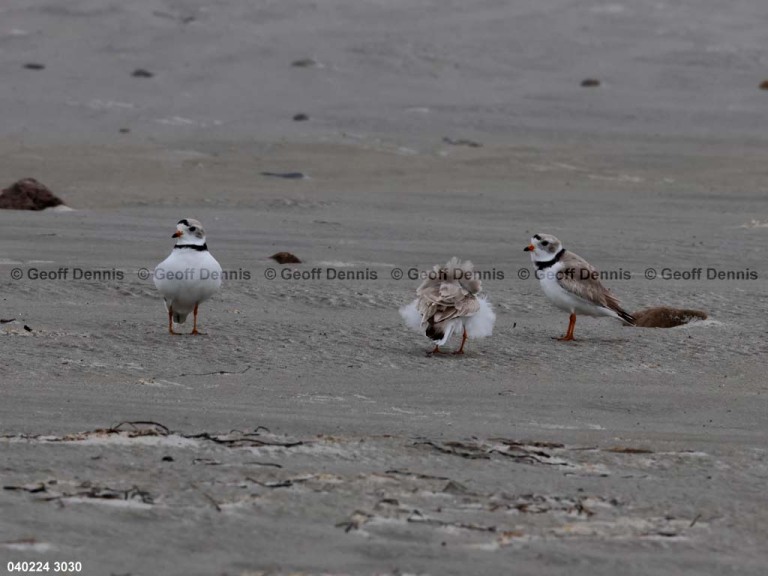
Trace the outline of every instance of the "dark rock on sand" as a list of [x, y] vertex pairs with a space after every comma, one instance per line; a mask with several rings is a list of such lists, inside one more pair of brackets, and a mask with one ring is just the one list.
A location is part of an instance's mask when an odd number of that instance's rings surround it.
[[293, 120], [296, 121], [305, 121], [309, 120], [309, 116], [308, 115], [303, 113], [300, 113], [293, 116]]
[[137, 69], [133, 71], [132, 76], [138, 78], [151, 78], [155, 75], [153, 73], [145, 69]]
[[763, 90], [768, 90], [768, 80], [764, 80], [759, 86], [760, 89]]
[[632, 313], [636, 320], [636, 327], [669, 328], [687, 324], [695, 320], [705, 320], [707, 316], [706, 312], [690, 309], [679, 309], [667, 307], [652, 307]]
[[311, 58], [304, 58], [292, 62], [292, 67], [298, 67], [305, 68], [314, 67], [318, 65], [317, 61]]
[[33, 70], [41, 70], [45, 69], [45, 65], [40, 63], [27, 63], [22, 66], [26, 69]]
[[592, 78], [587, 78], [582, 81], [581, 84], [582, 87], [599, 87], [601, 84], [600, 80]]
[[302, 262], [298, 257], [291, 253], [287, 252], [279, 252], [269, 257], [274, 260], [280, 264], [294, 264]]
[[482, 147], [481, 143], [472, 140], [466, 139], [453, 139], [448, 137], [444, 137], [443, 140], [445, 143], [456, 146], [464, 146], [476, 148]]
[[31, 210], [41, 210], [65, 204], [56, 196], [44, 185], [32, 178], [26, 178], [18, 181], [0, 193], [0, 209]]
[[301, 179], [306, 178], [304, 174], [300, 172], [287, 172], [283, 173], [273, 172], [261, 172], [262, 176], [274, 177], [286, 179]]

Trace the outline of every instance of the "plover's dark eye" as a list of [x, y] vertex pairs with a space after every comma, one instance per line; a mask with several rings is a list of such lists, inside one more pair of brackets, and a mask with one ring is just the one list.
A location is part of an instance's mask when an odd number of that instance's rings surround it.
[[198, 229], [194, 226], [190, 227], [187, 229], [191, 232], [194, 232]]
[[541, 245], [544, 247], [548, 246], [549, 245], [549, 241], [543, 240], [545, 241], [541, 241]]

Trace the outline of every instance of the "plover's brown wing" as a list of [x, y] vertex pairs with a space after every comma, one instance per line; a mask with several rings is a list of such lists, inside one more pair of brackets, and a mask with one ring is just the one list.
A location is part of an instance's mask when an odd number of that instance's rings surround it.
[[422, 316], [424, 322], [430, 321], [437, 323], [464, 316], [469, 316], [477, 312], [480, 307], [476, 297], [465, 290], [457, 283], [451, 282], [444, 282], [438, 286], [432, 286], [419, 292], [418, 309]]
[[558, 284], [565, 290], [598, 306], [610, 309], [620, 314], [626, 314], [621, 308], [619, 300], [606, 288], [602, 284], [599, 279], [599, 274], [596, 268], [576, 254], [566, 251], [560, 261], [563, 267], [558, 274]]
[[482, 288], [482, 283], [475, 273], [473, 264], [470, 260], [462, 261], [454, 256], [446, 265], [446, 271], [448, 279], [454, 281], [470, 294], [478, 294]]
[[426, 303], [444, 306], [450, 306], [462, 299], [468, 294], [457, 281], [444, 280], [440, 281], [425, 281], [417, 290], [417, 297]]
[[462, 317], [471, 316], [477, 313], [480, 309], [480, 304], [478, 298], [473, 295], [469, 295], [464, 298], [455, 306], [457, 313], [457, 317]]
[[471, 316], [477, 313], [480, 309], [480, 305], [477, 298], [471, 294], [451, 304], [438, 307], [432, 318], [434, 323], [438, 323], [447, 321], [456, 318]]
[[438, 290], [440, 285], [445, 281], [445, 271], [438, 266], [435, 266], [427, 278], [423, 280], [423, 281], [416, 290], [417, 296], [421, 296], [423, 293], [427, 293]]
[[427, 323], [434, 315], [437, 310], [441, 307], [440, 288], [440, 282], [425, 281], [417, 290], [417, 309], [421, 317], [422, 323]]
[[439, 296], [440, 302], [446, 305], [452, 305], [459, 302], [467, 296], [470, 293], [462, 287], [458, 282], [443, 282], [439, 288]]
[[418, 306], [420, 310], [435, 306], [441, 304], [442, 300], [440, 293], [440, 282], [430, 282], [425, 281], [417, 290]]
[[474, 295], [481, 290], [481, 282], [473, 277], [473, 267], [470, 261], [463, 262], [454, 256], [444, 267], [434, 266], [432, 275], [421, 284], [417, 290], [417, 308], [422, 317], [422, 321], [435, 324], [458, 318], [475, 314], [481, 308]]

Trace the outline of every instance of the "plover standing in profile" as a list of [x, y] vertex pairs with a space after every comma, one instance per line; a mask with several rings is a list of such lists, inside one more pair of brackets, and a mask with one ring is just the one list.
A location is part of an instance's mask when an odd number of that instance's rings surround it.
[[154, 269], [154, 282], [164, 299], [168, 312], [168, 326], [170, 334], [177, 334], [172, 327], [174, 323], [183, 324], [191, 311], [195, 314], [192, 334], [198, 334], [197, 321], [199, 304], [208, 299], [218, 291], [221, 285], [222, 268], [208, 250], [204, 231], [199, 221], [188, 218], [178, 221], [176, 232], [171, 236], [176, 239], [176, 243], [170, 255]]
[[399, 310], [408, 327], [425, 334], [436, 346], [429, 354], [441, 353], [439, 347], [445, 345], [455, 331], [462, 330], [462, 338], [461, 345], [453, 354], [463, 354], [467, 338], [478, 338], [491, 336], [496, 317], [490, 304], [484, 296], [479, 296], [481, 289], [481, 282], [474, 272], [472, 262], [463, 262], [454, 257], [444, 267], [434, 266], [417, 290], [417, 298]]
[[610, 291], [601, 284], [598, 271], [583, 258], [565, 249], [556, 237], [546, 234], [535, 234], [524, 251], [531, 252], [531, 258], [536, 268], [536, 275], [545, 294], [556, 306], [570, 314], [568, 332], [558, 340], [567, 341], [573, 340], [577, 314], [592, 316], [608, 316], [613, 317], [629, 325], [635, 326], [635, 318], [621, 308], [619, 301]]

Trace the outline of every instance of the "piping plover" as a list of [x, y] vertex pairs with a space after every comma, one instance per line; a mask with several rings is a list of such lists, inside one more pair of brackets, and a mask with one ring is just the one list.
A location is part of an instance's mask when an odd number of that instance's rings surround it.
[[417, 290], [417, 298], [399, 310], [408, 327], [425, 334], [436, 346], [429, 354], [440, 353], [439, 347], [447, 343], [453, 333], [458, 330], [462, 329], [462, 338], [461, 345], [453, 354], [463, 354], [467, 338], [478, 338], [491, 336], [496, 316], [485, 297], [477, 295], [481, 292], [481, 281], [474, 275], [472, 262], [463, 262], [454, 257], [443, 267], [435, 265], [431, 272], [425, 274], [425, 279]]
[[198, 306], [218, 291], [221, 285], [222, 269], [207, 247], [205, 233], [199, 221], [189, 218], [178, 221], [176, 232], [171, 236], [176, 239], [176, 243], [170, 255], [154, 269], [154, 283], [163, 296], [168, 312], [169, 332], [174, 335], [173, 323], [184, 323], [190, 312], [195, 313], [192, 334], [198, 334], [197, 326]]
[[635, 318], [622, 309], [617, 298], [600, 283], [598, 271], [584, 259], [574, 253], [567, 251], [556, 237], [546, 234], [535, 234], [524, 251], [531, 252], [531, 258], [536, 268], [536, 275], [545, 294], [556, 306], [570, 314], [568, 332], [558, 340], [568, 341], [573, 340], [573, 336], [577, 314], [592, 316], [608, 316], [616, 318], [630, 325], [635, 325]]

